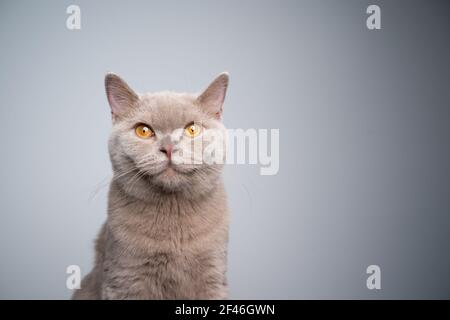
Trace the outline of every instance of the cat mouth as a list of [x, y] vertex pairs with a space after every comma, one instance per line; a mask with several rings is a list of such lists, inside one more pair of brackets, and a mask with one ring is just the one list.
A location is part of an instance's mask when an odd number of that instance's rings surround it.
[[186, 181], [194, 174], [197, 169], [192, 167], [173, 163], [172, 161], [164, 161], [157, 164], [157, 165], [150, 168], [140, 168], [134, 160], [130, 157], [129, 159], [134, 165], [137, 171], [142, 173], [141, 178], [150, 182], [151, 183], [152, 181], [158, 184], [159, 182], [166, 181], [166, 182], [173, 181]]
[[178, 172], [174, 167], [174, 166], [169, 164], [166, 168], [164, 168], [160, 174], [163, 174], [169, 176], [173, 176], [177, 174]]
[[178, 174], [183, 175], [188, 175], [192, 173], [194, 171], [193, 170], [188, 168], [184, 168], [178, 165], [176, 165], [171, 162], [169, 162], [160, 172], [158, 175], [163, 174], [167, 176], [174, 176]]

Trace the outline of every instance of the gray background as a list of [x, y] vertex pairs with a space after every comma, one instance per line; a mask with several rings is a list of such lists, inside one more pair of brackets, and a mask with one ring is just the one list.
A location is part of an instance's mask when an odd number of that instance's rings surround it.
[[[280, 128], [280, 172], [274, 176], [260, 176], [257, 165], [227, 166], [225, 176], [232, 216], [228, 271], [231, 298], [450, 298], [450, 145], [449, 3], [444, 1], [62, 1], [0, 1], [0, 137], [1, 141], [0, 192], [0, 298], [67, 298], [72, 294], [65, 286], [67, 265], [77, 264], [89, 272], [93, 261], [93, 240], [105, 216], [107, 186], [111, 173], [106, 144], [111, 124], [103, 86], [103, 75], [110, 70], [122, 75], [138, 92], [165, 90], [198, 91], [208, 84], [216, 74], [227, 69], [232, 76], [223, 119], [229, 128]], [[382, 31], [369, 31], [365, 25], [367, 5], [380, 4], [382, 12]], [[383, 290], [367, 290], [365, 269], [370, 264], [381, 265]], [[71, 4], [81, 5], [82, 31], [66, 30], [66, 7]]]

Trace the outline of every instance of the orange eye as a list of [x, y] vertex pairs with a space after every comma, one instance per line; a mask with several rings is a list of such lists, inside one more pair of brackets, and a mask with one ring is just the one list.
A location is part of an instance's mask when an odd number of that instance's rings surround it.
[[137, 136], [143, 139], [146, 139], [154, 135], [154, 133], [150, 128], [150, 127], [144, 124], [139, 124], [141, 125], [137, 125], [135, 129], [135, 132]]
[[187, 136], [192, 137], [196, 137], [201, 131], [201, 126], [200, 126], [196, 124], [192, 123], [185, 128], [185, 132]]

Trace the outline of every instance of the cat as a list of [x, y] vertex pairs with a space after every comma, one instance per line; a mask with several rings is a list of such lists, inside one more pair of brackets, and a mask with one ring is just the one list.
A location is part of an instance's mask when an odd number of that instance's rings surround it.
[[105, 76], [106, 92], [112, 115], [112, 130], [109, 140], [109, 152], [114, 174], [109, 189], [107, 218], [100, 231], [95, 244], [96, 255], [94, 269], [81, 280], [81, 287], [74, 292], [72, 299], [226, 299], [228, 295], [226, 273], [229, 218], [225, 191], [221, 175], [223, 164], [219, 163], [194, 162], [182, 161], [186, 158], [197, 158], [203, 150], [192, 148], [193, 142], [206, 137], [215, 131], [226, 132], [221, 120], [225, 96], [229, 80], [228, 73], [222, 73], [199, 95], [169, 92], [137, 94], [117, 75], [110, 73]]

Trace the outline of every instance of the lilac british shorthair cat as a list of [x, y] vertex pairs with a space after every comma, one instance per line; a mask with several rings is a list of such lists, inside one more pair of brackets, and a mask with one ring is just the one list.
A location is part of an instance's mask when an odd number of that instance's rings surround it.
[[185, 159], [198, 158], [204, 152], [203, 148], [192, 148], [193, 144], [217, 132], [226, 132], [221, 121], [223, 106], [229, 78], [227, 73], [222, 73], [199, 95], [169, 92], [137, 94], [116, 74], [107, 74], [105, 80], [106, 92], [112, 115], [112, 130], [109, 141], [109, 151], [114, 175], [109, 189], [107, 218], [99, 233], [95, 246], [96, 256], [94, 269], [82, 279], [81, 288], [75, 291], [72, 299], [227, 299], [226, 265], [228, 233], [228, 215], [225, 192], [221, 176], [223, 164], [200, 161], [190, 162]]

